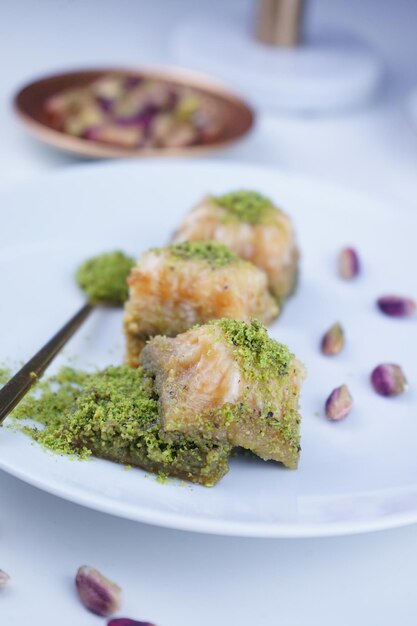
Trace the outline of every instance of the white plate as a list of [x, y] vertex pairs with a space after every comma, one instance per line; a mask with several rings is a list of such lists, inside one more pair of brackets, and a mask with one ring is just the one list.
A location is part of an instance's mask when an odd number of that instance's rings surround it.
[[[23, 186], [1, 188], [0, 276], [3, 298], [0, 315], [2, 357], [17, 361], [28, 358], [83, 301], [73, 281], [74, 266], [90, 254], [119, 247], [136, 254], [151, 246], [163, 245], [185, 211], [207, 192], [221, 193], [236, 188], [253, 188], [269, 195], [291, 214], [296, 224], [302, 255], [302, 271], [299, 289], [279, 321], [271, 327], [271, 334], [286, 343], [307, 364], [309, 374], [302, 393], [302, 454], [298, 471], [290, 471], [271, 463], [232, 459], [230, 472], [216, 487], [184, 486], [174, 481], [164, 485], [139, 470], [126, 471], [118, 465], [98, 460], [78, 462], [46, 453], [22, 434], [6, 428], [0, 432], [0, 468], [40, 488], [80, 504], [139, 521], [188, 530], [245, 536], [292, 537], [343, 534], [392, 527], [417, 521], [417, 358], [417, 320], [393, 320], [380, 314], [373, 303], [378, 295], [392, 292], [416, 295], [417, 220], [410, 212], [395, 210], [361, 195], [299, 177], [259, 167], [215, 162], [137, 162], [79, 167]], [[66, 349], [54, 367], [74, 358], [81, 365], [119, 363], [122, 357], [121, 312], [97, 311]], [[410, 382], [410, 391], [397, 399], [385, 399], [372, 392], [368, 375], [375, 365], [384, 361], [401, 363]], [[353, 413], [342, 423], [330, 423], [323, 417], [323, 404], [330, 390], [342, 383], [349, 384], [355, 401]], [[340, 248], [350, 243], [358, 247], [365, 268], [361, 277], [349, 284], [336, 277], [335, 260]], [[337, 319], [347, 328], [347, 349], [335, 359], [322, 356], [317, 347], [322, 332]]]
[[406, 103], [406, 109], [408, 118], [412, 125], [415, 132], [417, 132], [417, 88], [414, 88], [407, 98]]

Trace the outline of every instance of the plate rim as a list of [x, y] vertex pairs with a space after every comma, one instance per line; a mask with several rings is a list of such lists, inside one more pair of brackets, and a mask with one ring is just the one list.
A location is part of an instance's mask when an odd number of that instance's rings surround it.
[[302, 523], [298, 524], [284, 523], [257, 523], [221, 521], [203, 517], [190, 519], [185, 515], [169, 513], [150, 513], [139, 505], [130, 506], [121, 504], [114, 501], [110, 504], [105, 497], [95, 494], [94, 503], [80, 490], [73, 488], [67, 488], [64, 495], [54, 483], [49, 482], [34, 477], [28, 473], [9, 466], [0, 458], [0, 469], [10, 475], [46, 493], [84, 507], [120, 518], [163, 528], [203, 534], [247, 538], [270, 539], [307, 539], [355, 535], [397, 528], [417, 523], [417, 509], [410, 513], [398, 513], [367, 520], [320, 523]]

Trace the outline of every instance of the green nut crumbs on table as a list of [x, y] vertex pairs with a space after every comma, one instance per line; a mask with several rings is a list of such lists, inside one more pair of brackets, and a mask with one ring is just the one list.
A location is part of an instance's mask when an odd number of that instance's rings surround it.
[[249, 223], [253, 225], [262, 223], [274, 209], [274, 205], [270, 199], [256, 192], [250, 191], [235, 191], [213, 198], [217, 203], [228, 211], [229, 215], [240, 221]]
[[213, 241], [192, 241], [172, 245], [168, 248], [171, 254], [177, 258], [188, 260], [202, 260], [206, 261], [213, 267], [217, 268], [222, 267], [234, 262], [241, 260], [240, 257], [223, 244]]
[[89, 302], [93, 304], [100, 304], [121, 305], [128, 299], [128, 286], [126, 281], [135, 262], [133, 258], [126, 255], [120, 251], [116, 251], [96, 256], [84, 262], [78, 269], [76, 275], [76, 279], [79, 286], [87, 295]]

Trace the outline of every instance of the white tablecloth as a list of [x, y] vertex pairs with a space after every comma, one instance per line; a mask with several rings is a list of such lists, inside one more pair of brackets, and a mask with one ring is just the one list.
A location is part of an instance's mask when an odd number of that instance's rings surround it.
[[[352, 537], [314, 540], [250, 540], [198, 535], [150, 527], [90, 511], [46, 494], [0, 472], [0, 567], [12, 574], [12, 584], [0, 594], [0, 626], [84, 626], [103, 623], [80, 606], [73, 588], [73, 576], [78, 566], [88, 562], [112, 576], [125, 590], [123, 614], [167, 626], [191, 626], [281, 624], [288, 626], [325, 626], [415, 624], [417, 551], [417, 527]], [[366, 108], [328, 117], [294, 118], [287, 116], [262, 115], [252, 137], [218, 157], [263, 163], [314, 175], [386, 198], [396, 207], [417, 211], [417, 139], [404, 113], [404, 98], [417, 80], [417, 3], [413, 0], [369, 0], [365, 2], [313, 0], [310, 11], [311, 21], [349, 28], [368, 39], [383, 57], [388, 73], [377, 99]], [[17, 0], [0, 4], [1, 81], [0, 86], [0, 183], [21, 181], [74, 164], [76, 159], [49, 150], [29, 138], [16, 123], [10, 107], [10, 95], [24, 82], [49, 71], [100, 65], [170, 63], [169, 33], [181, 16], [192, 10], [221, 11], [226, 1], [198, 2], [191, 0], [107, 0], [84, 2], [80, 0]], [[240, 11], [249, 10], [247, 1], [226, 3]], [[2, 228], [7, 228], [7, 207], [1, 207]]]

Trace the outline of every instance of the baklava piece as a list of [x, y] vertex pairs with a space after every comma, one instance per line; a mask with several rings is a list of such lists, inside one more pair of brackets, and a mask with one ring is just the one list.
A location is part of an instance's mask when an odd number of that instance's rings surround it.
[[214, 485], [228, 470], [228, 459], [231, 447], [227, 442], [211, 441], [179, 434], [174, 439], [166, 437], [160, 426], [157, 397], [154, 392], [152, 379], [141, 368], [133, 369], [126, 366], [109, 368], [103, 372], [85, 376], [83, 387], [76, 400], [75, 405], [60, 428], [60, 436], [80, 450], [87, 450], [96, 456], [115, 462], [139, 467], [147, 471], [164, 476], [172, 476], [208, 486]]
[[128, 278], [129, 298], [125, 306], [124, 325], [127, 343], [127, 362], [133, 366], [137, 366], [140, 352], [148, 339], [159, 334], [174, 336], [187, 330], [197, 323], [203, 323], [213, 319], [226, 318], [248, 320], [255, 317], [268, 324], [278, 313], [278, 307], [268, 290], [266, 274], [252, 264], [243, 260], [222, 244], [215, 242], [193, 242], [173, 245], [164, 248], [150, 250], [142, 256]]
[[249, 191], [236, 191], [218, 197], [207, 196], [187, 215], [174, 237], [173, 242], [215, 240], [223, 243], [240, 256], [251, 262], [267, 273], [270, 291], [280, 304], [295, 290], [297, 278], [299, 253], [296, 245], [294, 230], [290, 218], [269, 199], [255, 192]]
[[184, 436], [248, 449], [263, 459], [279, 461], [289, 468], [296, 468], [300, 450], [299, 441], [300, 415], [298, 411], [299, 394], [304, 375], [304, 367], [284, 345], [269, 337], [264, 326], [258, 321], [247, 322], [222, 319], [192, 329], [174, 338], [157, 336], [147, 344], [142, 353], [143, 364], [146, 371], [155, 378], [155, 389], [159, 397], [159, 412], [162, 429], [167, 437]]

